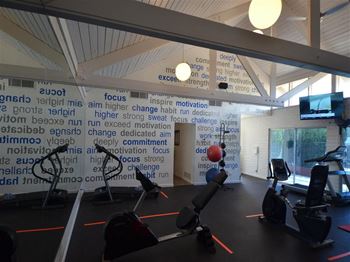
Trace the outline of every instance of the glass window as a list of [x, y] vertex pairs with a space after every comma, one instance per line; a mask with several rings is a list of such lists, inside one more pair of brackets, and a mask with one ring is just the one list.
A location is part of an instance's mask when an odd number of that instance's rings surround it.
[[287, 163], [292, 173], [292, 175], [287, 182], [308, 185], [310, 176], [311, 169], [315, 163], [305, 163], [305, 160], [321, 156], [325, 153], [327, 137], [327, 128], [299, 128], [297, 129], [270, 129], [270, 159], [275, 158], [283, 158]]
[[350, 97], [350, 78], [342, 77], [339, 76], [337, 77], [338, 81], [338, 85], [337, 92], [343, 92], [344, 97]]
[[287, 84], [280, 85], [276, 87], [276, 97], [279, 97], [289, 91], [289, 83], [285, 83]]
[[299, 98], [302, 97], [307, 96], [309, 95], [308, 90], [308, 88], [305, 88], [305, 89], [298, 93], [292, 97], [290, 99], [289, 105], [292, 106], [299, 105]]
[[331, 93], [332, 92], [331, 83], [331, 75], [329, 74], [327, 75], [316, 82], [310, 86], [310, 95], [315, 95]]

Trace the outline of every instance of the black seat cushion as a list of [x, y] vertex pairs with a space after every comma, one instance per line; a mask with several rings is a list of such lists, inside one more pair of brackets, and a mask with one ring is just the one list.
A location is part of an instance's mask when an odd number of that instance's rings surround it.
[[193, 228], [197, 226], [198, 220], [198, 216], [193, 210], [188, 207], [184, 207], [180, 212], [178, 216], [177, 215], [176, 226], [180, 229], [184, 229], [188, 230]]
[[324, 165], [317, 165], [312, 168], [311, 173], [310, 183], [309, 184], [308, 189], [305, 200], [305, 207], [315, 206], [323, 204], [323, 198], [325, 187], [327, 182], [328, 174], [328, 166]]

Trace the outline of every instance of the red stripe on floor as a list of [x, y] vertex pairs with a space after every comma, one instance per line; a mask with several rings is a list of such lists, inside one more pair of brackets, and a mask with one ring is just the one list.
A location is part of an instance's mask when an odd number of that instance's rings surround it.
[[[180, 213], [178, 212], [172, 212], [168, 213], [164, 213], [158, 214], [147, 215], [139, 217], [141, 219], [146, 219], [150, 218], [161, 217], [177, 215]], [[86, 223], [85, 222], [84, 226], [89, 226], [102, 225], [106, 223], [106, 221], [96, 221], [98, 222]]]
[[90, 226], [101, 225], [106, 223], [106, 221], [100, 221], [96, 222], [88, 223], [84, 224], [84, 226]]
[[38, 232], [51, 231], [62, 230], [65, 228], [62, 226], [58, 226], [60, 227], [43, 228], [31, 229], [20, 230], [16, 230], [16, 233], [27, 233]]
[[333, 261], [343, 258], [347, 256], [350, 256], [350, 252], [347, 252], [336, 256], [330, 257], [329, 256], [328, 261]]
[[255, 214], [251, 215], [247, 215], [246, 218], [251, 218], [263, 216], [263, 214]]
[[214, 235], [212, 233], [212, 238], [225, 250], [230, 254], [231, 254], [235, 253], [221, 241]]
[[164, 198], [168, 199], [167, 193], [166, 195], [163, 191], [160, 191], [160, 193]]
[[171, 212], [169, 213], [156, 214], [152, 215], [141, 216], [140, 219], [144, 219], [158, 217], [170, 216], [177, 215], [180, 213], [178, 212]]

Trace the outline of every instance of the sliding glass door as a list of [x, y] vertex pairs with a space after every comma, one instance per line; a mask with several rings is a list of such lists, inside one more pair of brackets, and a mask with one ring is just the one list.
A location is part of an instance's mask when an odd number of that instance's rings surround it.
[[305, 160], [321, 156], [326, 152], [327, 128], [298, 128], [296, 129], [270, 129], [270, 152], [269, 159], [276, 158], [283, 158], [287, 163], [292, 173], [292, 175], [288, 181], [288, 183], [296, 183], [306, 185], [308, 185], [309, 181], [311, 168], [316, 163], [305, 163]]

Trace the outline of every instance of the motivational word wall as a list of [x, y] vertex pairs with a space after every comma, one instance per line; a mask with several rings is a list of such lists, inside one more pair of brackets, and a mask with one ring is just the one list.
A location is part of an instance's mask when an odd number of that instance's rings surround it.
[[[225, 123], [230, 132], [226, 137], [226, 169], [229, 174], [228, 182], [238, 181], [240, 173], [239, 158], [240, 118], [236, 105], [209, 106], [208, 101], [149, 94], [147, 98], [132, 98], [129, 92], [95, 88], [86, 88], [86, 101], [82, 100], [77, 87], [43, 82], [34, 82], [34, 88], [11, 86], [8, 80], [0, 79], [0, 194], [9, 193], [20, 193], [47, 190], [49, 185], [33, 176], [31, 168], [34, 162], [58, 146], [69, 143], [68, 151], [60, 155], [63, 167], [59, 188], [76, 191], [82, 182], [88, 191], [103, 185], [102, 172], [101, 168], [104, 154], [96, 152], [95, 143], [103, 146], [119, 157], [124, 165], [122, 173], [111, 181], [111, 185], [128, 186], [139, 186], [138, 182], [135, 178], [135, 167], [137, 167], [150, 178], [163, 186], [173, 186], [174, 146], [174, 123], [188, 123], [196, 126], [195, 147], [193, 154], [193, 164], [192, 183], [197, 184], [205, 183], [205, 175], [207, 170], [218, 165], [207, 160], [206, 151], [210, 145], [219, 143], [219, 133], [220, 123]], [[108, 170], [116, 163], [111, 161]]]
[[[179, 57], [182, 57], [182, 53], [173, 55], [166, 60], [138, 72], [128, 77], [135, 80], [142, 79], [146, 81], [171, 85], [183, 86], [204, 89], [209, 89], [209, 53], [208, 49], [194, 47], [186, 49], [185, 60], [191, 67], [191, 76], [189, 80], [182, 82], [177, 79], [175, 75], [175, 67], [180, 62]], [[253, 95], [259, 95], [259, 94], [254, 84], [236, 55], [223, 52], [217, 50], [216, 69], [216, 83], [224, 82], [228, 83], [228, 89], [224, 92], [230, 92]], [[263, 72], [259, 72], [257, 67], [255, 67], [255, 71], [259, 79], [268, 91], [269, 89], [269, 79], [265, 77]]]
[[[0, 83], [0, 178], [0, 193], [17, 193], [34, 191], [47, 190], [49, 185], [33, 176], [31, 167], [35, 161], [45, 155], [58, 146], [69, 143], [69, 147], [67, 152], [60, 154], [63, 170], [59, 187], [69, 190], [76, 190], [82, 180], [84, 142], [84, 105], [76, 87], [42, 82], [34, 82], [34, 88], [9, 86], [9, 81], [3, 78]], [[52, 173], [54, 169], [49, 165], [44, 166]], [[37, 174], [41, 174], [39, 167]], [[50, 178], [47, 174], [43, 177]]]
[[173, 185], [174, 137], [174, 123], [191, 123], [196, 125], [196, 146], [193, 158], [194, 171], [192, 175], [192, 183], [197, 184], [205, 182], [205, 173], [209, 168], [218, 165], [207, 160], [206, 153], [208, 146], [219, 142], [219, 127], [221, 122], [225, 122], [230, 132], [226, 139], [227, 145], [226, 169], [230, 175], [229, 181], [237, 181], [240, 173], [239, 162], [239, 137], [240, 116], [234, 112], [230, 112], [230, 106], [216, 107], [209, 106], [207, 101], [164, 96], [150, 95], [145, 99], [130, 97], [129, 92], [101, 89], [87, 88], [86, 129], [86, 159], [85, 164], [87, 177], [86, 189], [93, 189], [97, 184], [104, 185], [101, 176], [101, 167], [104, 157], [104, 153], [97, 153], [94, 144], [102, 145], [118, 156], [122, 160], [124, 168], [123, 173], [111, 181], [111, 185], [121, 185], [130, 186], [139, 184], [135, 179], [135, 166], [150, 178], [163, 186]]

